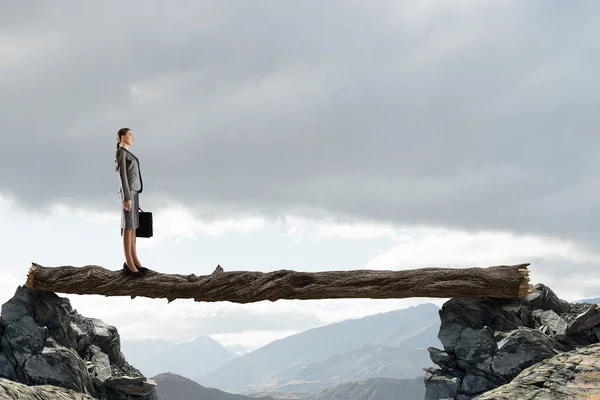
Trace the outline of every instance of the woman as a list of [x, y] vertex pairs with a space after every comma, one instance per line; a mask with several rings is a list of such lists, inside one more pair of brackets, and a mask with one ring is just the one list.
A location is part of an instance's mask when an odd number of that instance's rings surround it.
[[115, 170], [119, 173], [121, 187], [120, 191], [122, 203], [122, 214], [121, 229], [126, 261], [122, 266], [128, 275], [135, 276], [140, 276], [149, 269], [142, 267], [136, 252], [136, 230], [139, 226], [139, 194], [143, 189], [143, 185], [138, 158], [128, 149], [134, 142], [133, 132], [128, 128], [121, 128], [117, 134], [117, 145], [115, 162], [116, 164]]

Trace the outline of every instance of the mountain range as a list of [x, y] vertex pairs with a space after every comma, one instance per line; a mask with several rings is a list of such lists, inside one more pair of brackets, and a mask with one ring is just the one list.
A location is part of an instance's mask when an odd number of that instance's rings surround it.
[[141, 372], [148, 376], [157, 375], [164, 372], [170, 372], [187, 377], [201, 375], [215, 370], [236, 357], [219, 343], [208, 336], [201, 336], [192, 341], [175, 344], [159, 339], [147, 339], [136, 341], [122, 341], [121, 346], [122, 352], [133, 365], [139, 365]]
[[175, 374], [167, 373], [150, 378], [157, 383], [157, 392], [161, 400], [341, 400], [388, 400], [392, 399], [413, 400], [420, 400], [424, 399], [425, 389], [422, 376], [412, 379], [371, 378], [360, 381], [344, 383], [329, 389], [326, 389], [314, 394], [282, 394], [270, 396], [249, 397], [242, 395], [229, 393], [219, 390], [204, 387], [193, 381]]
[[274, 400], [271, 396], [249, 397], [242, 395], [228, 393], [217, 389], [203, 387], [190, 379], [171, 373], [164, 373], [150, 378], [158, 384], [156, 390], [161, 400]]
[[424, 368], [432, 365], [426, 347], [438, 345], [437, 333], [439, 329], [439, 308], [433, 304], [422, 304], [417, 306], [340, 322], [316, 328], [272, 342], [254, 351], [233, 359], [214, 371], [204, 375], [191, 376], [194, 380], [207, 387], [214, 387], [231, 392], [248, 394], [264, 392], [303, 392], [308, 393], [327, 388], [349, 381], [374, 377], [413, 378], [422, 374]]
[[596, 297], [598, 298], [592, 298], [584, 299], [576, 301], [574, 302], [577, 303], [600, 303], [600, 297]]

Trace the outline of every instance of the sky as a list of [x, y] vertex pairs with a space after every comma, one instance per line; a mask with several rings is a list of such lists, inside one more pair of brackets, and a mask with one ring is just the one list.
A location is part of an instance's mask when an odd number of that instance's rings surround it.
[[[145, 189], [140, 198], [142, 209], [154, 212], [154, 238], [138, 240], [139, 257], [146, 267], [165, 273], [210, 274], [218, 263], [226, 270], [272, 271], [284, 268], [305, 271], [485, 266], [531, 262], [531, 282], [548, 284], [560, 297], [569, 300], [600, 296], [600, 213], [598, 109], [600, 42], [598, 3], [588, 1], [500, 1], [358, 1], [296, 2], [182, 1], [175, 4], [156, 1], [102, 2], [20, 2], [0, 1], [0, 303], [4, 303], [24, 281], [31, 261], [45, 266], [98, 265], [117, 271], [124, 261], [120, 229], [119, 180], [114, 168], [117, 129], [129, 126], [136, 140], [130, 150], [139, 157]], [[99, 318], [118, 327], [122, 340], [159, 338], [181, 343], [206, 334], [226, 345], [255, 348], [280, 337], [325, 324], [429, 302], [441, 305], [446, 299], [276, 301], [247, 304], [213, 303], [65, 295], [82, 315]]]

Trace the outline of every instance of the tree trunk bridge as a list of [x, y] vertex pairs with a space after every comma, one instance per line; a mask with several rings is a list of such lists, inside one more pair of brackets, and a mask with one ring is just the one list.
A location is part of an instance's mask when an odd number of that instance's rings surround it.
[[388, 270], [364, 270], [309, 272], [300, 272], [289, 270], [279, 270], [271, 272], [241, 271], [225, 272], [219, 265], [211, 275], [194, 275], [166, 274], [150, 270], [142, 277], [130, 277], [124, 270], [114, 271], [93, 264], [81, 267], [67, 266], [45, 267], [33, 262], [27, 277], [27, 286], [33, 289], [70, 294], [86, 294], [157, 298], [165, 298], [170, 302], [176, 299], [193, 299], [198, 302], [212, 302], [227, 301], [237, 303], [249, 303], [261, 301], [357, 298], [381, 299], [418, 297], [439, 298], [472, 297], [522, 298], [533, 291], [529, 281], [529, 264], [505, 265], [486, 267], [454, 268], [426, 268], [394, 271]]

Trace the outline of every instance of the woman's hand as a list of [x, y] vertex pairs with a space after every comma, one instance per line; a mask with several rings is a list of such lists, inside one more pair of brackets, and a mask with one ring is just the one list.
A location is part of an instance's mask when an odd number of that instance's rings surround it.
[[125, 210], [130, 211], [131, 211], [132, 205], [132, 200], [127, 200], [127, 201], [123, 203], [123, 206]]

